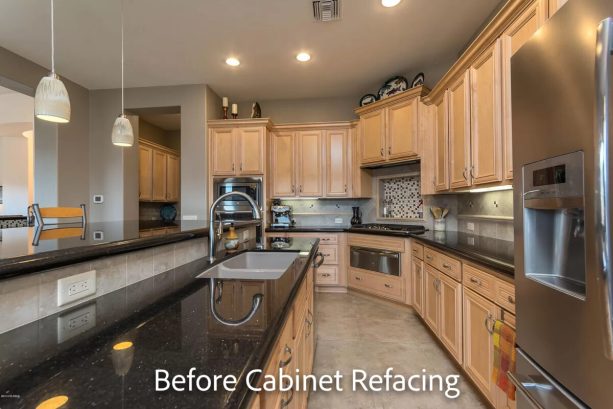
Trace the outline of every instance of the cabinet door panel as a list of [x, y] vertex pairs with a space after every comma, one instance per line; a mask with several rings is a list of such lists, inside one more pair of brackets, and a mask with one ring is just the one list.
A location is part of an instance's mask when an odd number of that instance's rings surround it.
[[348, 156], [350, 153], [348, 137], [348, 130], [335, 130], [333, 131], [326, 131], [325, 140], [326, 138], [326, 190], [325, 195], [329, 197], [349, 197], [349, 167]]
[[260, 175], [264, 174], [264, 146], [265, 130], [261, 127], [255, 127], [253, 128], [241, 128], [237, 129], [238, 157], [238, 173], [242, 175]]
[[423, 316], [426, 323], [436, 333], [438, 333], [439, 323], [439, 305], [438, 282], [439, 273], [430, 266], [426, 265], [424, 271], [425, 271], [424, 278], [424, 312]]
[[478, 295], [465, 287], [464, 292], [464, 315], [463, 319], [464, 335], [464, 358], [463, 367], [477, 386], [490, 402], [495, 403], [495, 385], [492, 379], [493, 361], [494, 357], [493, 346], [493, 337], [486, 327], [486, 320], [492, 320], [497, 317], [499, 308], [493, 303]]
[[391, 106], [387, 110], [387, 121], [388, 126], [387, 139], [387, 160], [393, 160], [405, 159], [417, 156], [418, 118], [418, 98], [414, 98]]
[[296, 196], [295, 182], [294, 133], [290, 132], [288, 133], [277, 133], [272, 135], [271, 163], [270, 167], [273, 185], [272, 197], [281, 197]]
[[448, 156], [448, 126], [447, 113], [448, 96], [446, 92], [441, 101], [435, 104], [436, 108], [435, 135], [434, 141], [435, 143], [435, 191], [443, 191], [449, 189], [449, 182], [448, 167], [449, 163]]
[[298, 154], [298, 196], [317, 197], [323, 196], [323, 176], [322, 167], [323, 163], [322, 158], [323, 154], [322, 137], [322, 131], [300, 131], [297, 136], [298, 144], [297, 150]]
[[462, 284], [443, 274], [439, 275], [441, 308], [440, 319], [440, 329], [439, 336], [442, 342], [458, 362], [462, 364]]
[[513, 179], [512, 142], [511, 76], [511, 58], [518, 49], [525, 44], [544, 22], [546, 18], [546, 14], [547, 0], [536, 0], [509, 26], [501, 36], [502, 56], [502, 82], [503, 126], [504, 154], [504, 179]]
[[497, 40], [494, 45], [482, 54], [470, 68], [471, 98], [471, 136], [473, 184], [479, 184], [502, 181], [502, 125], [501, 118], [502, 112], [501, 101], [501, 71], [500, 40]]
[[153, 196], [153, 151], [150, 147], [140, 146], [139, 149], [139, 199], [144, 201], [148, 200], [152, 200]]
[[417, 257], [412, 257], [411, 263], [412, 269], [412, 291], [413, 307], [418, 314], [423, 317], [424, 299], [424, 290], [423, 285], [424, 281], [423, 276], [423, 261], [418, 259]]
[[167, 154], [167, 176], [166, 180], [167, 188], [167, 199], [172, 202], [175, 202], [179, 200], [180, 192], [180, 164], [179, 159], [176, 155]]
[[212, 156], [212, 171], [213, 175], [227, 175], [231, 176], [236, 174], [236, 156], [235, 158], [236, 151], [235, 134], [232, 128], [225, 128], [221, 129], [213, 129], [210, 131]]
[[450, 86], [449, 91], [449, 112], [448, 116], [449, 124], [449, 135], [450, 169], [449, 174], [451, 188], [457, 188], [470, 186], [470, 168], [471, 164], [470, 151], [470, 87], [469, 72], [467, 71], [462, 77]]
[[166, 201], [167, 199], [166, 181], [167, 177], [167, 154], [159, 151], [153, 150], [153, 200], [158, 201]]
[[425, 105], [421, 103], [418, 108], [419, 120], [419, 146], [421, 161], [421, 195], [430, 195], [435, 193], [435, 168], [436, 164], [435, 145], [436, 109], [436, 105]]
[[360, 121], [361, 133], [360, 131], [361, 141], [361, 164], [383, 162], [385, 159], [385, 119], [384, 110], [379, 110], [361, 116]]

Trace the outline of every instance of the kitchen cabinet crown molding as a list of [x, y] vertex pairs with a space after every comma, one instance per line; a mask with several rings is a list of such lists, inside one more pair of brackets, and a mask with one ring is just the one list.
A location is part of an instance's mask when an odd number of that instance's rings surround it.
[[278, 131], [289, 131], [312, 130], [328, 130], [340, 128], [351, 128], [353, 121], [334, 121], [332, 122], [317, 122], [295, 123], [273, 124], [272, 128], [273, 132]]
[[181, 155], [178, 151], [163, 145], [161, 145], [143, 138], [139, 138], [138, 141], [139, 146], [143, 146], [148, 147], [174, 155], [179, 156]]
[[368, 113], [374, 111], [384, 108], [406, 99], [411, 99], [419, 97], [425, 98], [430, 92], [429, 88], [422, 86], [417, 86], [395, 95], [364, 106], [355, 109], [354, 112], [360, 116]]
[[247, 118], [243, 119], [216, 119], [208, 120], [207, 123], [209, 128], [230, 128], [243, 127], [264, 126], [269, 129], [272, 129], [273, 124], [270, 118]]
[[472, 42], [451, 67], [436, 84], [424, 99], [424, 103], [431, 104], [440, 99], [451, 82], [463, 75], [466, 70], [470, 68], [475, 59], [493, 45], [494, 43], [514, 21], [521, 14], [537, 0], [508, 0], [504, 5]]

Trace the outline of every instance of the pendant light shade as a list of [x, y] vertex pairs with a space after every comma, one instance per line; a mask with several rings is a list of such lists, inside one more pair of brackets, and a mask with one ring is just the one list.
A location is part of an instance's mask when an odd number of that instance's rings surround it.
[[35, 116], [42, 120], [59, 123], [66, 123], [70, 121], [71, 108], [68, 93], [65, 86], [55, 72], [54, 39], [54, 2], [51, 0], [51, 63], [52, 69], [49, 75], [42, 78], [37, 87], [35, 94]]
[[55, 73], [51, 72], [49, 75], [42, 78], [37, 87], [35, 94], [35, 116], [42, 120], [59, 123], [68, 123], [70, 120], [71, 110], [69, 96], [67, 91], [63, 83]]
[[124, 23], [123, 0], [122, 0], [121, 5], [121, 108], [122, 112], [115, 121], [112, 130], [112, 143], [117, 146], [124, 147], [129, 147], [133, 146], [134, 140], [133, 129], [130, 122], [125, 114], [124, 103]]
[[122, 114], [116, 118], [112, 131], [112, 143], [117, 146], [128, 147], [133, 146], [134, 140], [133, 129], [130, 122], [126, 116]]

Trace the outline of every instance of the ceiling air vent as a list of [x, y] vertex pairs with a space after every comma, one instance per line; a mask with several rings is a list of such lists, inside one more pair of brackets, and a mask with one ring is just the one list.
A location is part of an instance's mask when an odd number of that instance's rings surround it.
[[314, 17], [316, 21], [320, 21], [325, 22], [332, 21], [340, 19], [340, 0], [317, 0], [313, 2], [313, 7]]

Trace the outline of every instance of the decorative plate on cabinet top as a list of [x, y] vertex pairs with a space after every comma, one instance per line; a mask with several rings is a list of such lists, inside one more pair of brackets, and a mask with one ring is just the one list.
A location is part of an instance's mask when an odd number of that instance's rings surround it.
[[408, 82], [406, 78], [401, 76], [398, 76], [388, 79], [383, 86], [379, 89], [378, 94], [379, 99], [383, 99], [394, 95], [404, 91], [408, 89]]
[[174, 221], [177, 215], [177, 211], [175, 206], [171, 204], [164, 204], [160, 209], [160, 215], [162, 220], [166, 222], [173, 221]]
[[412, 82], [412, 83], [411, 87], [415, 87], [417, 86], [424, 85], [424, 83], [425, 77], [423, 72], [421, 72], [415, 76]]
[[378, 97], [376, 95], [372, 94], [367, 94], [363, 96], [362, 96], [360, 100], [360, 107], [370, 104], [377, 101]]

